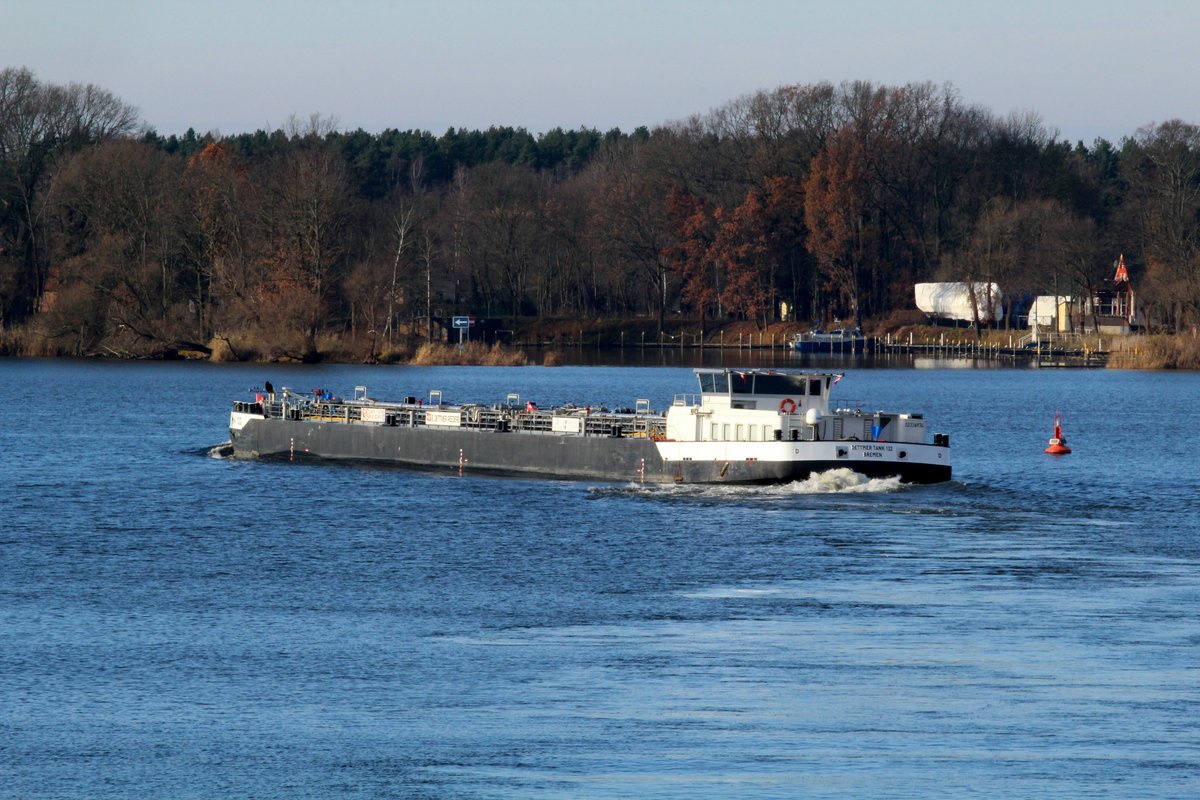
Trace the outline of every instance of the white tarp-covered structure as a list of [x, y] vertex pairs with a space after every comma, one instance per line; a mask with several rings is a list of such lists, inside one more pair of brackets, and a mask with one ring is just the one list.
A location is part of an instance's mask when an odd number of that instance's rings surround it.
[[[1048, 328], [1063, 331], [1067, 330], [1065, 323], [1067, 319], [1072, 299], [1066, 296], [1040, 295], [1034, 299], [1028, 313], [1029, 328]], [[1064, 322], [1059, 322], [1060, 317]]]
[[[919, 283], [915, 285], [915, 298], [917, 307], [926, 314], [935, 318], [968, 322], [997, 323], [1003, 319], [1003, 296], [997, 284], [989, 282], [976, 282], [970, 285], [964, 282], [944, 282], [940, 283]], [[978, 311], [978, 316], [972, 311], [972, 292]]]

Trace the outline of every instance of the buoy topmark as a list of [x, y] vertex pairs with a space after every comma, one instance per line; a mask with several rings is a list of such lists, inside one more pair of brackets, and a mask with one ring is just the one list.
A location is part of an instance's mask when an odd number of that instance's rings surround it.
[[1062, 433], [1061, 424], [1061, 415], [1056, 411], [1054, 423], [1054, 436], [1049, 440], [1048, 447], [1043, 451], [1048, 454], [1059, 455], [1072, 453], [1071, 449], [1067, 446], [1067, 442]]

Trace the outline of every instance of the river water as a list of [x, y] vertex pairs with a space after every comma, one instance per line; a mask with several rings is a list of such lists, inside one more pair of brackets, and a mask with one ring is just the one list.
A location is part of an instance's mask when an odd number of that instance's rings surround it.
[[[0, 361], [10, 409], [0, 443], [0, 798], [259, 798], [1200, 797], [1200, 459], [1190, 421], [1200, 390], [1198, 374], [955, 368], [953, 363], [846, 368], [838, 405], [922, 412], [954, 442], [955, 481], [915, 488], [838, 473], [775, 488], [707, 488], [493, 478], [397, 469], [232, 461], [209, 453], [225, 439], [229, 404], [264, 383], [348, 394], [360, 383], [385, 399], [442, 389], [448, 399], [498, 401], [511, 390], [537, 402], [624, 405], [645, 396], [658, 408], [695, 385], [687, 367], [432, 368]], [[1042, 453], [1058, 408], [1074, 454], [1056, 459]]]

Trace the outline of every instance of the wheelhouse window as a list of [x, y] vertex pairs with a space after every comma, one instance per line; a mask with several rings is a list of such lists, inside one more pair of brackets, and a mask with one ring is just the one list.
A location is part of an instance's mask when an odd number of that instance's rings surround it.
[[745, 372], [731, 371], [729, 372], [701, 372], [697, 374], [701, 392], [707, 395], [717, 394], [778, 396], [797, 398], [805, 396], [822, 396], [822, 378], [793, 374]]
[[754, 377], [753, 373], [733, 372], [728, 374], [730, 385], [730, 389], [733, 394], [752, 394]]
[[806, 380], [805, 376], [782, 374], [758, 374], [754, 376], [753, 393], [761, 395], [790, 396], [796, 397], [804, 394]]
[[728, 374], [723, 373], [699, 373], [698, 377], [700, 382], [701, 392], [705, 394], [727, 394], [729, 390]]

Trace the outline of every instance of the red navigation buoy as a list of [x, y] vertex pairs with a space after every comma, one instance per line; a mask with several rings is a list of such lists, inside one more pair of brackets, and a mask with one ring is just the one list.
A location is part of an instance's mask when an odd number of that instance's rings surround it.
[[1063, 436], [1061, 426], [1061, 415], [1056, 411], [1054, 425], [1054, 435], [1049, 441], [1049, 446], [1043, 451], [1048, 454], [1059, 455], [1068, 454], [1072, 452], [1067, 445], [1066, 438]]

